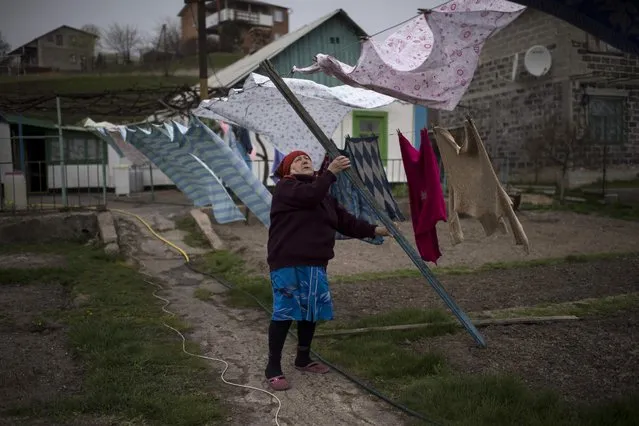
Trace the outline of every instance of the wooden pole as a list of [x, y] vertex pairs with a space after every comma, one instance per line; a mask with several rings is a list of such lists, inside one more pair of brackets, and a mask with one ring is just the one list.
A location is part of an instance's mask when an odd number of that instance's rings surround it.
[[[416, 329], [443, 326], [457, 324], [450, 322], [442, 323], [426, 323], [386, 326], [336, 330], [316, 333], [314, 337], [329, 337], [343, 335], [363, 334], [365, 333], [385, 331], [399, 331]], [[578, 316], [544, 316], [542, 317], [526, 317], [495, 319], [482, 319], [473, 321], [474, 325], [478, 327], [494, 325], [536, 324], [547, 322], [554, 322], [580, 320]]]
[[197, 23], [198, 45], [199, 74], [200, 82], [200, 100], [208, 99], [208, 79], [207, 60], [208, 54], [207, 50], [206, 15], [206, 7], [205, 0], [197, 0]]
[[[350, 168], [343, 172], [358, 190], [368, 205], [372, 207], [380, 220], [413, 262], [432, 287], [446, 304], [455, 316], [471, 335], [480, 347], [486, 347], [485, 341], [467, 315], [450, 296], [432, 273], [413, 246], [402, 234], [394, 223], [373, 197], [357, 174]], [[273, 83], [315, 137], [326, 150], [330, 157], [334, 158], [340, 155], [338, 148], [324, 133], [278, 74], [270, 61], [266, 60], [259, 65], [267, 73]]]

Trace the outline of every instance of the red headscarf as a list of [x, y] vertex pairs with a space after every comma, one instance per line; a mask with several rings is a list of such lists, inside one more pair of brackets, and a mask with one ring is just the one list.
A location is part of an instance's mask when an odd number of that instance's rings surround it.
[[281, 178], [290, 175], [290, 169], [293, 162], [298, 156], [304, 155], [308, 156], [308, 154], [301, 150], [297, 150], [291, 152], [285, 156], [276, 170], [276, 175]]

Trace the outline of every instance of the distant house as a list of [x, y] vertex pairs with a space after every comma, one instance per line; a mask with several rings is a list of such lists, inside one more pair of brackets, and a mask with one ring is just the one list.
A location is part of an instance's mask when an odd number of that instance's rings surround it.
[[[281, 37], [289, 32], [289, 10], [285, 7], [254, 0], [219, 0], [206, 2], [206, 26], [207, 34], [217, 37], [223, 50], [229, 51], [236, 47], [241, 49], [244, 53], [249, 53], [266, 44]], [[197, 38], [197, 3], [185, 4], [178, 15], [181, 21], [182, 44], [194, 43]]]
[[[568, 175], [570, 185], [582, 185], [602, 178], [604, 163], [608, 179], [630, 179], [635, 177], [639, 168], [639, 57], [619, 50], [563, 20], [534, 9], [528, 9], [512, 23], [486, 42], [482, 50], [479, 64], [472, 81], [458, 108], [451, 112], [439, 111], [430, 115], [446, 127], [457, 127], [468, 112], [473, 117], [496, 166], [502, 169], [502, 177], [509, 175], [511, 181], [551, 181], [555, 179], [557, 169], [549, 159], [544, 159], [542, 152], [562, 149], [562, 140], [550, 140], [548, 131], [571, 129], [580, 138], [573, 149], [572, 159], [575, 167]], [[538, 66], [547, 68], [537, 75], [528, 68], [541, 62], [530, 60], [532, 51], [548, 52], [550, 58]]]
[[69, 26], [63, 25], [36, 38], [18, 47], [9, 53], [10, 56], [18, 56], [21, 69], [35, 69], [61, 71], [91, 71], [93, 64], [93, 59], [95, 48], [96, 35]]
[[[261, 61], [270, 60], [279, 74], [285, 76], [289, 74], [293, 66], [305, 66], [311, 64], [314, 54], [323, 52], [334, 55], [339, 60], [349, 64], [356, 64], [360, 55], [360, 38], [368, 35], [343, 9], [338, 9], [296, 30], [281, 37], [255, 52], [244, 57], [227, 67], [215, 72], [209, 77], [208, 84], [213, 93], [224, 94], [228, 88], [241, 87], [250, 73], [255, 72], [265, 75], [260, 69]], [[391, 182], [401, 182], [405, 180], [399, 145], [395, 130], [400, 128], [411, 141], [414, 134], [419, 135], [419, 130], [427, 125], [427, 108], [397, 101], [387, 106], [372, 110], [355, 110], [345, 117], [344, 121], [332, 137], [339, 147], [344, 145], [345, 136], [359, 137], [374, 134], [379, 136], [380, 153], [386, 165], [388, 177]], [[323, 73], [314, 74], [296, 74], [291, 77], [311, 80], [330, 87], [344, 84], [338, 80]], [[273, 160], [273, 147], [269, 145], [264, 147], [269, 159]], [[256, 170], [257, 176], [262, 176], [262, 170]], [[254, 143], [254, 147], [259, 147], [259, 143]]]

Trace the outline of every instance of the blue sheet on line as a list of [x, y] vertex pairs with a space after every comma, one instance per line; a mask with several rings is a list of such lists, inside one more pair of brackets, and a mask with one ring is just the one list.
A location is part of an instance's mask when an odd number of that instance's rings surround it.
[[216, 134], [197, 118], [193, 116], [188, 130], [182, 140], [184, 149], [200, 158], [233, 192], [266, 227], [270, 227], [270, 210], [272, 195], [257, 178], [244, 161], [235, 154], [229, 146]]
[[219, 223], [228, 223], [245, 219], [218, 178], [187, 152], [181, 148], [173, 136], [182, 133], [177, 128], [172, 132], [160, 129], [153, 125], [149, 129], [135, 128], [136, 129], [127, 128], [126, 137], [127, 141], [146, 156], [197, 206], [211, 205], [214, 218]]
[[[330, 187], [329, 193], [337, 200], [337, 202], [350, 213], [359, 219], [364, 220], [370, 223], [378, 223], [377, 217], [374, 211], [366, 202], [361, 194], [352, 184], [350, 180], [346, 177], [344, 173], [338, 173], [336, 182]], [[384, 240], [380, 235], [373, 238], [366, 238], [360, 240], [375, 245], [383, 244]], [[327, 156], [319, 171], [321, 173], [327, 168], [330, 160]], [[336, 232], [336, 239], [341, 240], [346, 240], [351, 238]], [[348, 152], [340, 151], [342, 155], [348, 156]]]

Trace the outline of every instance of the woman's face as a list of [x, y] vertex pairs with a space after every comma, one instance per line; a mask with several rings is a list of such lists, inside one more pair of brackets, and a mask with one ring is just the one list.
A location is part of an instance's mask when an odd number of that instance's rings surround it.
[[314, 170], [312, 166], [312, 160], [306, 155], [300, 155], [295, 158], [291, 164], [291, 174], [312, 175], [314, 174]]

